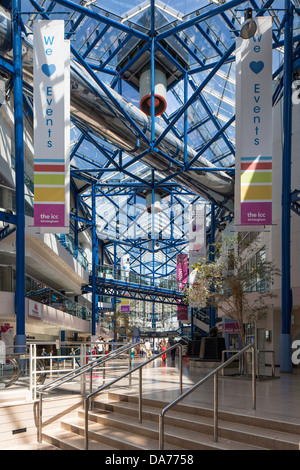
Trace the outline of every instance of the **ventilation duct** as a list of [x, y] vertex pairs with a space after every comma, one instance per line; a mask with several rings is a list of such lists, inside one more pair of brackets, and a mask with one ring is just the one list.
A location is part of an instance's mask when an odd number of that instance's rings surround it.
[[[166, 110], [167, 106], [167, 82], [166, 75], [160, 70], [156, 68], [155, 73], [154, 103], [155, 109], [155, 116], [161, 115]], [[140, 81], [140, 108], [146, 115], [151, 116], [151, 70], [147, 69], [141, 74]]]
[[13, 46], [12, 45], [12, 27], [11, 14], [7, 11], [0, 7], [0, 50], [3, 54], [11, 50]]
[[154, 208], [154, 212], [155, 214], [161, 212], [161, 195], [157, 192], [155, 190], [154, 194], [154, 198], [153, 198], [152, 191], [146, 194], [146, 205], [147, 211], [150, 215], [152, 212], [153, 206]]
[[[123, 150], [128, 152], [132, 155], [137, 156], [145, 152], [141, 159], [145, 163], [171, 177], [197, 194], [230, 210], [233, 206], [232, 201], [234, 182], [225, 172], [201, 172], [201, 168], [214, 167], [208, 160], [201, 156], [194, 162], [193, 167], [197, 167], [198, 171], [183, 171], [184, 155], [184, 143], [169, 132], [162, 140], [156, 151], [149, 150], [149, 145], [140, 137], [132, 124], [124, 116], [119, 108], [123, 109], [139, 129], [151, 140], [151, 120], [140, 110], [110, 88], [106, 87], [115, 100], [115, 104], [101, 87], [95, 82], [87, 71], [75, 61], [71, 61], [71, 113], [73, 121], [88, 132], [93, 134]], [[31, 37], [23, 38], [22, 50], [23, 54], [23, 80], [25, 92], [31, 93], [33, 82], [33, 59]], [[12, 50], [8, 53], [11, 35], [11, 23], [9, 19], [9, 14], [0, 7], [0, 23], [2, 27], [0, 50], [6, 57], [12, 59]], [[155, 122], [155, 139], [159, 139], [165, 128]], [[196, 153], [192, 148], [187, 147], [187, 162], [195, 158]], [[160, 151], [168, 157], [161, 156]], [[167, 161], [169, 157], [172, 162]]]

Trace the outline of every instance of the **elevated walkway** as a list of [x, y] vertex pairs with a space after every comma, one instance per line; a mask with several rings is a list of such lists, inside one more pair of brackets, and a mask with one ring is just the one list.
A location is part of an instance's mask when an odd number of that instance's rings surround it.
[[[123, 270], [117, 269], [112, 266], [107, 265], [105, 266], [100, 266], [97, 272], [96, 285], [98, 295], [109, 297], [125, 297], [128, 299], [140, 300], [177, 305], [177, 299], [184, 300], [184, 294], [177, 290], [177, 282], [175, 278], [158, 279], [154, 279], [149, 276], [142, 275], [132, 272], [127, 272]], [[83, 292], [92, 292], [92, 287], [93, 279], [90, 275], [88, 284], [82, 287]]]

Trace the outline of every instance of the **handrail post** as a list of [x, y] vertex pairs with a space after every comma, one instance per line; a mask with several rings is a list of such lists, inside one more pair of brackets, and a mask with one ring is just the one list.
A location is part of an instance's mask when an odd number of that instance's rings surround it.
[[142, 420], [142, 366], [139, 370], [139, 403], [139, 421], [141, 424]]
[[164, 445], [164, 419], [165, 413], [195, 390], [201, 385], [214, 376], [214, 436], [216, 442], [218, 439], [218, 372], [221, 371], [230, 364], [237, 358], [243, 355], [247, 351], [252, 348], [252, 386], [253, 404], [253, 408], [256, 409], [256, 368], [255, 357], [256, 353], [254, 344], [251, 343], [236, 354], [207, 375], [188, 390], [180, 395], [180, 396], [167, 406], [162, 411], [159, 418], [159, 449], [163, 451]]
[[218, 442], [218, 373], [217, 371], [214, 375], [214, 441], [217, 442]]
[[[222, 350], [221, 355], [222, 359], [221, 360], [222, 363], [224, 363], [225, 355], [225, 350]], [[222, 376], [226, 375], [224, 373], [224, 369], [222, 369], [221, 374]]]
[[253, 409], [256, 410], [256, 352], [255, 345], [253, 345], [252, 350], [252, 395], [253, 405]]
[[90, 369], [90, 393], [92, 393], [93, 381], [93, 369]]
[[183, 390], [182, 375], [183, 375], [182, 372], [182, 346], [180, 343], [179, 350], [179, 366], [180, 372], [179, 370], [180, 374], [180, 393], [181, 395]]
[[[128, 369], [130, 372], [131, 368], [131, 349], [129, 349], [128, 352]], [[132, 384], [131, 375], [132, 374], [129, 374], [129, 386], [130, 388]]]
[[[84, 367], [85, 363], [86, 365], [87, 357], [87, 353], [86, 346], [84, 343], [81, 348], [81, 367]], [[86, 386], [85, 388], [86, 382], [85, 384], [86, 377], [85, 379], [85, 374], [82, 374], [81, 381], [81, 394], [84, 395], [86, 391]]]
[[85, 427], [84, 431], [85, 445], [85, 450], [88, 450], [88, 444], [89, 446], [88, 439], [88, 419], [89, 403], [89, 399], [88, 396], [85, 400], [84, 405], [85, 403]]
[[243, 355], [239, 357], [239, 373], [241, 376], [244, 372], [244, 367], [245, 363], [244, 359], [244, 355]]
[[53, 375], [53, 361], [52, 357], [53, 353], [52, 350], [49, 355], [50, 357], [50, 379], [52, 379]]
[[[164, 351], [151, 358], [145, 362], [133, 368], [130, 367], [129, 371], [105, 385], [104, 385], [95, 391], [85, 397], [84, 405], [85, 417], [85, 429], [84, 433], [85, 443], [85, 449], [88, 450], [88, 418], [89, 404], [89, 400], [97, 394], [98, 394], [108, 387], [112, 385], [126, 377], [127, 375], [131, 376], [133, 372], [139, 370], [139, 415], [140, 423], [142, 420], [142, 368], [159, 357], [165, 353]], [[180, 390], [182, 393], [182, 348], [181, 344], [175, 346], [170, 348], [165, 351], [168, 352], [176, 347], [180, 347]], [[163, 438], [160, 432], [160, 441], [163, 447]], [[160, 425], [163, 429], [164, 424], [163, 421]], [[130, 345], [129, 350], [134, 346]], [[137, 344], [133, 347], [135, 347], [139, 344]]]
[[39, 392], [39, 398], [38, 415], [38, 443], [41, 443], [42, 441], [42, 394], [43, 393]]
[[33, 377], [32, 384], [32, 394], [34, 401], [36, 400], [37, 386], [37, 377], [36, 373], [37, 367], [37, 348], [35, 343], [33, 346], [33, 352], [31, 364], [31, 371], [30, 375]]
[[[41, 442], [42, 430], [42, 393], [53, 390], [62, 384], [70, 381], [79, 376], [84, 377], [81, 383], [81, 394], [85, 388], [86, 384], [85, 380], [87, 372], [90, 371], [91, 375], [93, 368], [100, 364], [104, 364], [108, 361], [123, 354], [128, 349], [132, 349], [131, 343], [130, 346], [126, 345], [121, 347], [118, 352], [114, 351], [108, 356], [103, 359], [102, 358], [94, 360], [91, 364], [88, 364], [88, 359], [86, 355], [86, 349], [84, 344], [81, 348], [81, 365], [74, 375], [74, 371], [69, 372], [61, 379], [56, 379], [52, 382], [41, 387], [36, 391], [39, 393], [38, 416], [38, 425], [37, 438], [39, 442]], [[88, 412], [90, 408], [90, 399], [96, 392], [92, 392], [90, 395], [86, 396], [84, 400], [85, 422], [85, 426], [84, 437], [86, 450], [88, 450]], [[32, 349], [32, 362], [36, 358], [36, 354], [34, 354], [34, 345]], [[35, 378], [34, 369], [31, 375]], [[125, 374], [131, 374], [131, 369], [130, 371]], [[138, 346], [138, 342], [134, 347]]]
[[30, 351], [29, 360], [29, 372], [30, 388], [30, 392], [31, 398], [34, 402], [36, 398], [35, 396], [35, 392], [33, 384], [34, 383], [33, 372], [33, 355], [34, 355], [33, 351], [34, 345], [32, 344], [30, 344], [29, 351]]
[[159, 417], [159, 450], [164, 450], [164, 414], [160, 414]]

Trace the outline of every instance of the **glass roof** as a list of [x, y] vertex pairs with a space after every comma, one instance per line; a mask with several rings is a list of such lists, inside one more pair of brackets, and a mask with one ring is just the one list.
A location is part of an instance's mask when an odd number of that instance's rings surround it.
[[[107, 2], [100, 0], [51, 1], [47, 0], [22, 0], [23, 19], [27, 32], [31, 33], [33, 21], [41, 16], [36, 13], [38, 8], [45, 13], [44, 18], [64, 19], [66, 35], [73, 47], [103, 84], [114, 90], [133, 106], [139, 108], [140, 95], [137, 85], [138, 69], [134, 69], [139, 52], [146, 48], [141, 56], [149, 61], [150, 50], [147, 46], [147, 39], [151, 33], [152, 5], [155, 5], [155, 20], [156, 38], [162, 36], [155, 60], [159, 63], [168, 63], [170, 73], [167, 95], [168, 106], [164, 114], [154, 119], [163, 129], [167, 127], [183, 105], [190, 99], [206, 79], [210, 78], [196, 99], [192, 101], [186, 112], [181, 114], [169, 132], [207, 160], [225, 169], [234, 168], [235, 128], [235, 71], [234, 52], [211, 77], [211, 71], [233, 45], [238, 34], [246, 7], [251, 6], [256, 14], [272, 15], [273, 21], [273, 37], [275, 45], [281, 40], [284, 0], [268, 1], [268, 10], [263, 10], [266, 1], [237, 2], [193, 0], [140, 1], [111, 0]], [[90, 207], [91, 182], [97, 180], [97, 198], [98, 236], [107, 242], [135, 239], [143, 240], [154, 239], [161, 249], [166, 249], [161, 240], [187, 240], [187, 220], [180, 216], [180, 204], [187, 207], [194, 201], [206, 202], [210, 212], [210, 202], [187, 186], [176, 185], [176, 171], [167, 174], [138, 158], [107, 138], [104, 140], [81, 126], [74, 119], [71, 134], [72, 170], [81, 170], [73, 175], [74, 184], [88, 211]], [[162, 212], [153, 225], [153, 220], [145, 210], [145, 199], [143, 191], [150, 188], [154, 178], [155, 184], [166, 180], [172, 185], [163, 195]], [[283, 47], [274, 47], [273, 58], [273, 71], [278, 70], [283, 58]], [[170, 219], [171, 194], [177, 198], [176, 219], [171, 231]], [[138, 249], [144, 249], [146, 258], [148, 253], [145, 244]], [[132, 214], [132, 203], [136, 203], [136, 209]], [[231, 9], [226, 8], [226, 4], [232, 5]], [[167, 247], [173, 251], [175, 245]], [[222, 11], [215, 13], [222, 6]], [[214, 138], [219, 131], [219, 138]]]

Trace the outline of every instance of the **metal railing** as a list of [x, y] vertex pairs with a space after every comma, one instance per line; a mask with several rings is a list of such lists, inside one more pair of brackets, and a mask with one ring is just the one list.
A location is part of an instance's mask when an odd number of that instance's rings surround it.
[[[66, 383], [71, 381], [78, 377], [82, 376], [93, 370], [94, 368], [104, 364], [110, 360], [115, 359], [129, 351], [129, 367], [131, 367], [131, 362], [130, 351], [142, 343], [129, 343], [107, 354], [104, 358], [102, 357], [98, 358], [87, 364], [69, 372], [62, 377], [59, 377], [49, 383], [37, 388], [37, 393], [39, 394], [38, 417], [38, 442], [41, 443], [42, 441], [42, 411], [43, 407], [42, 404], [43, 394], [47, 393]], [[92, 390], [92, 378], [93, 374], [90, 373], [90, 393]]]
[[[27, 361], [29, 365], [29, 387], [32, 402], [37, 400], [37, 387], [45, 383], [46, 378], [51, 378], [55, 374], [61, 376], [75, 370], [77, 364], [77, 370], [81, 367], [91, 362], [91, 360], [104, 356], [102, 353], [94, 354], [92, 351], [95, 345], [101, 344], [106, 349], [111, 346], [114, 351], [119, 350], [119, 345], [124, 346], [124, 343], [113, 343], [102, 341], [88, 342], [81, 343], [77, 342], [61, 341], [58, 340], [54, 342], [36, 342], [28, 344], [29, 350]], [[81, 394], [85, 393], [85, 383], [83, 379], [81, 382]], [[48, 354], [45, 350], [50, 348], [52, 348]], [[43, 348], [39, 355], [37, 351]], [[52, 351], [56, 349], [56, 354]]]
[[[271, 376], [274, 377], [275, 377], [275, 351], [273, 350], [260, 349], [258, 350], [257, 351], [257, 375], [258, 379], [260, 376], [260, 372], [259, 367], [260, 367], [259, 360], [259, 354], [262, 353], [270, 353], [272, 358], [271, 361]], [[266, 367], [266, 364], [265, 365]]]
[[222, 371], [226, 367], [232, 362], [238, 358], [252, 348], [252, 393], [253, 409], [256, 409], [256, 368], [255, 347], [253, 343], [251, 343], [236, 354], [207, 375], [188, 390], [182, 394], [176, 399], [162, 410], [159, 419], [159, 449], [164, 451], [164, 418], [167, 411], [168, 411], [194, 391], [212, 377], [214, 377], [214, 408], [213, 412], [214, 416], [214, 439], [216, 443], [218, 440], [218, 372]]
[[88, 412], [90, 408], [90, 400], [94, 397], [119, 381], [125, 378], [135, 372], [139, 370], [139, 395], [138, 402], [139, 422], [142, 422], [142, 368], [158, 358], [164, 354], [176, 348], [179, 348], [179, 365], [180, 387], [180, 394], [182, 394], [182, 346], [180, 343], [176, 343], [176, 344], [165, 350], [125, 373], [121, 376], [117, 378], [105, 385], [104, 385], [97, 390], [91, 393], [85, 397], [84, 407], [85, 413], [85, 428], [84, 432], [85, 442], [85, 450], [88, 450], [89, 445], [88, 416]]
[[[178, 290], [177, 281], [176, 277], [172, 275], [162, 278], [158, 277], [153, 279], [153, 277], [149, 275], [143, 274], [139, 274], [131, 270], [127, 271], [118, 267], [111, 265], [97, 265], [97, 276], [104, 279], [109, 280], [117, 280], [122, 281], [128, 283], [137, 284], [143, 286], [157, 287], [157, 288], [175, 291]], [[90, 266], [90, 273], [92, 271]]]
[[[271, 377], [275, 377], [275, 350], [257, 349], [256, 352], [256, 372], [257, 378], [259, 378], [261, 374], [260, 373], [260, 368], [259, 355], [262, 353], [270, 353], [272, 358], [271, 361]], [[222, 353], [222, 362], [224, 362], [225, 358], [225, 354], [231, 353], [236, 353], [240, 351], [241, 350], [234, 349], [230, 349], [232, 350], [223, 350]], [[239, 374], [243, 374], [243, 367], [244, 369], [243, 360], [243, 356], [241, 356], [237, 359], [239, 359]], [[224, 376], [224, 368], [222, 371], [222, 375]]]

